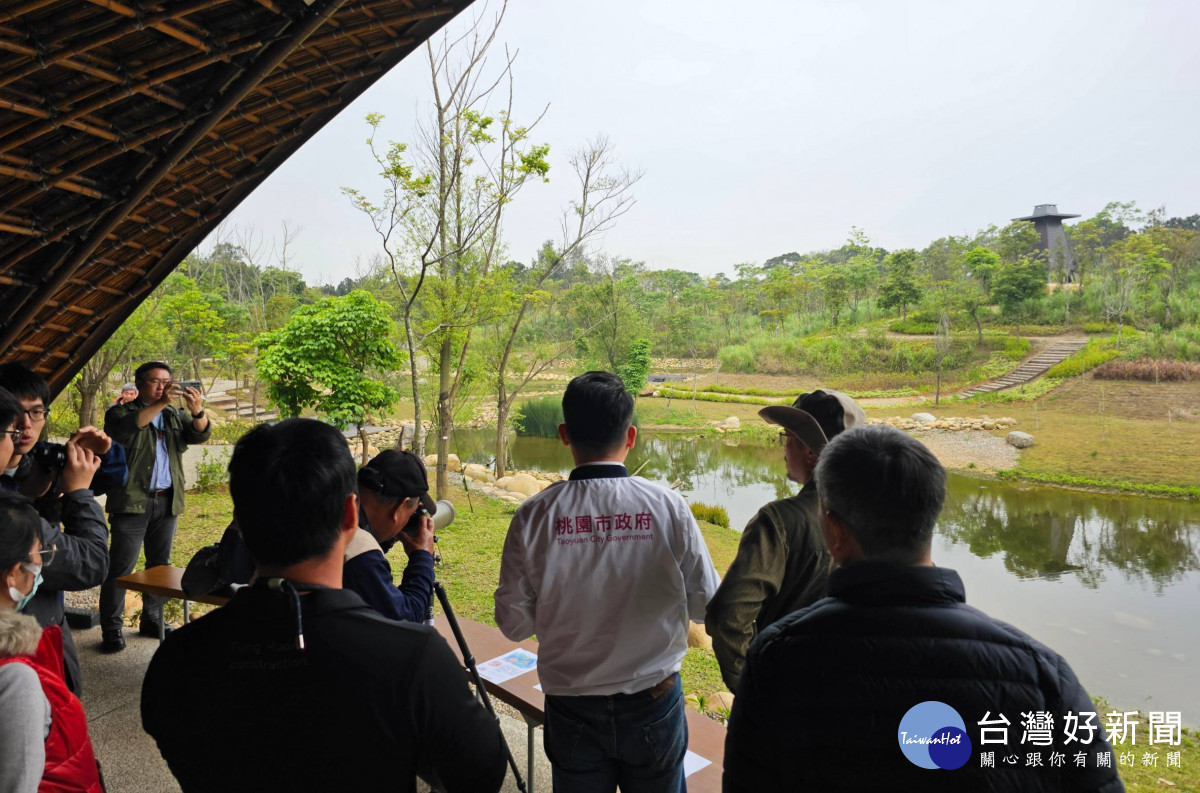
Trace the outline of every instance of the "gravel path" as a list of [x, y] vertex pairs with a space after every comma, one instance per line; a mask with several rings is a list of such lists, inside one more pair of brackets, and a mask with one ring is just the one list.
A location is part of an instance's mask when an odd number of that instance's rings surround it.
[[982, 431], [963, 431], [929, 430], [912, 434], [927, 446], [947, 469], [989, 473], [1015, 468], [1018, 460], [1018, 450], [1006, 442], [1004, 438]]

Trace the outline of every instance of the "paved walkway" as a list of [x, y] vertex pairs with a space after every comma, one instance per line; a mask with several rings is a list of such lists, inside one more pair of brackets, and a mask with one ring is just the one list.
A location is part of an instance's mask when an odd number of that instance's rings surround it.
[[[79, 653], [85, 687], [83, 699], [93, 745], [104, 770], [108, 793], [177, 793], [181, 790], [158, 752], [155, 742], [142, 731], [140, 715], [140, 691], [145, 671], [158, 644], [157, 639], [139, 637], [135, 631], [126, 630], [127, 649], [120, 654], [108, 655], [99, 652], [101, 633], [98, 627], [90, 630], [73, 632]], [[522, 774], [526, 770], [527, 744], [525, 722], [511, 716], [500, 715], [501, 724]], [[541, 745], [542, 730], [535, 730], [536, 790], [550, 791], [550, 768]], [[510, 773], [502, 790], [508, 793], [515, 793], [518, 789]], [[363, 758], [346, 758], [346, 762], [363, 762]], [[180, 679], [179, 687], [186, 687], [190, 681]], [[428, 791], [426, 786], [418, 783], [418, 791]]]

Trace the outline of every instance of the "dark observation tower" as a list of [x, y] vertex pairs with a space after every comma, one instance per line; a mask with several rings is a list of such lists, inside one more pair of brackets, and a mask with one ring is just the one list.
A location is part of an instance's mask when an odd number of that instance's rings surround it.
[[1055, 204], [1036, 205], [1032, 215], [1012, 219], [1016, 221], [1032, 221], [1041, 238], [1039, 249], [1046, 252], [1046, 257], [1052, 272], [1058, 267], [1062, 268], [1066, 276], [1065, 281], [1073, 284], [1076, 280], [1076, 263], [1067, 237], [1062, 224], [1062, 220], [1081, 217], [1076, 214], [1059, 213]]

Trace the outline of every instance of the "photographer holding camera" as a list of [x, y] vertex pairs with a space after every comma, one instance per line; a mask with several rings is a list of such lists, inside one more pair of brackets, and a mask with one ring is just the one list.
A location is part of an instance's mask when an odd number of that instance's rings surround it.
[[[342, 575], [344, 588], [357, 594], [380, 614], [391, 619], [420, 623], [425, 621], [430, 612], [434, 579], [434, 522], [431, 516], [439, 510], [429, 496], [425, 468], [420, 458], [409, 452], [386, 450], [358, 471], [359, 527], [346, 545]], [[230, 525], [215, 552], [210, 549], [198, 565], [190, 563], [184, 577], [184, 588], [199, 585], [198, 593], [222, 592], [229, 584], [240, 585], [249, 584], [254, 564], [235, 525]], [[409, 558], [400, 584], [396, 586], [386, 553], [398, 541]]]
[[[434, 577], [433, 560], [433, 520], [430, 516], [438, 510], [429, 496], [425, 467], [421, 459], [410, 452], [386, 450], [374, 458], [358, 472], [360, 507], [360, 528], [347, 546], [343, 571], [344, 587], [359, 594], [367, 603], [384, 616], [401, 621], [423, 622], [431, 604]], [[392, 569], [385, 555], [395, 542], [400, 543], [409, 558], [398, 588], [393, 582]]]
[[66, 684], [74, 694], [82, 693], [82, 680], [75, 645], [69, 628], [64, 619], [64, 592], [88, 589], [102, 583], [108, 571], [107, 528], [101, 508], [92, 495], [124, 485], [125, 469], [123, 449], [94, 427], [81, 427], [65, 445], [38, 441], [49, 416], [49, 388], [44, 380], [21, 363], [0, 364], [0, 388], [11, 394], [20, 408], [15, 422], [12, 454], [0, 461], [0, 486], [36, 498], [34, 505], [42, 519], [41, 545], [57, 548], [56, 564], [46, 570], [44, 582], [22, 611], [36, 618], [43, 627], [55, 625], [62, 627]]
[[[126, 647], [122, 631], [125, 592], [115, 586], [115, 579], [133, 571], [144, 540], [147, 567], [169, 564], [178, 515], [184, 510], [184, 477], [181, 459], [189, 444], [204, 443], [211, 435], [211, 425], [203, 410], [203, 396], [197, 388], [183, 388], [173, 380], [171, 367], [163, 362], [147, 362], [134, 371], [139, 398], [131, 402], [110, 407], [105, 416], [105, 431], [127, 449], [129, 476], [124, 488], [109, 495], [107, 504], [112, 536], [108, 576], [101, 589], [100, 607], [104, 651], [117, 653]], [[158, 637], [164, 598], [144, 594], [139, 634]], [[176, 397], [183, 397], [187, 411], [169, 404]]]
[[158, 649], [144, 677], [141, 700], [142, 723], [185, 792], [412, 791], [416, 775], [437, 776], [448, 793], [486, 793], [500, 789], [505, 773], [504, 742], [497, 723], [470, 693], [459, 662], [435, 628], [386, 619], [342, 586], [345, 548], [359, 529], [354, 460], [337, 429], [312, 419], [292, 419], [253, 428], [237, 442], [229, 462], [230, 492], [241, 533], [257, 564], [255, 583], [238, 590], [228, 604], [174, 632]]

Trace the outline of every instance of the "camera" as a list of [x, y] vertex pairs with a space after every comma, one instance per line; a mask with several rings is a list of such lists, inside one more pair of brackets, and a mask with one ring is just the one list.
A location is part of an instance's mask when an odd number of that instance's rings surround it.
[[[456, 518], [456, 512], [452, 503], [446, 500], [435, 501], [436, 511], [431, 517], [433, 521], [435, 533], [444, 529]], [[419, 530], [421, 519], [429, 513], [423, 508], [419, 508], [412, 516], [403, 530], [411, 535], [415, 535]]]
[[66, 447], [64, 444], [44, 442], [36, 444], [30, 452], [30, 457], [44, 469], [51, 472], [60, 470], [66, 465], [67, 459]]

